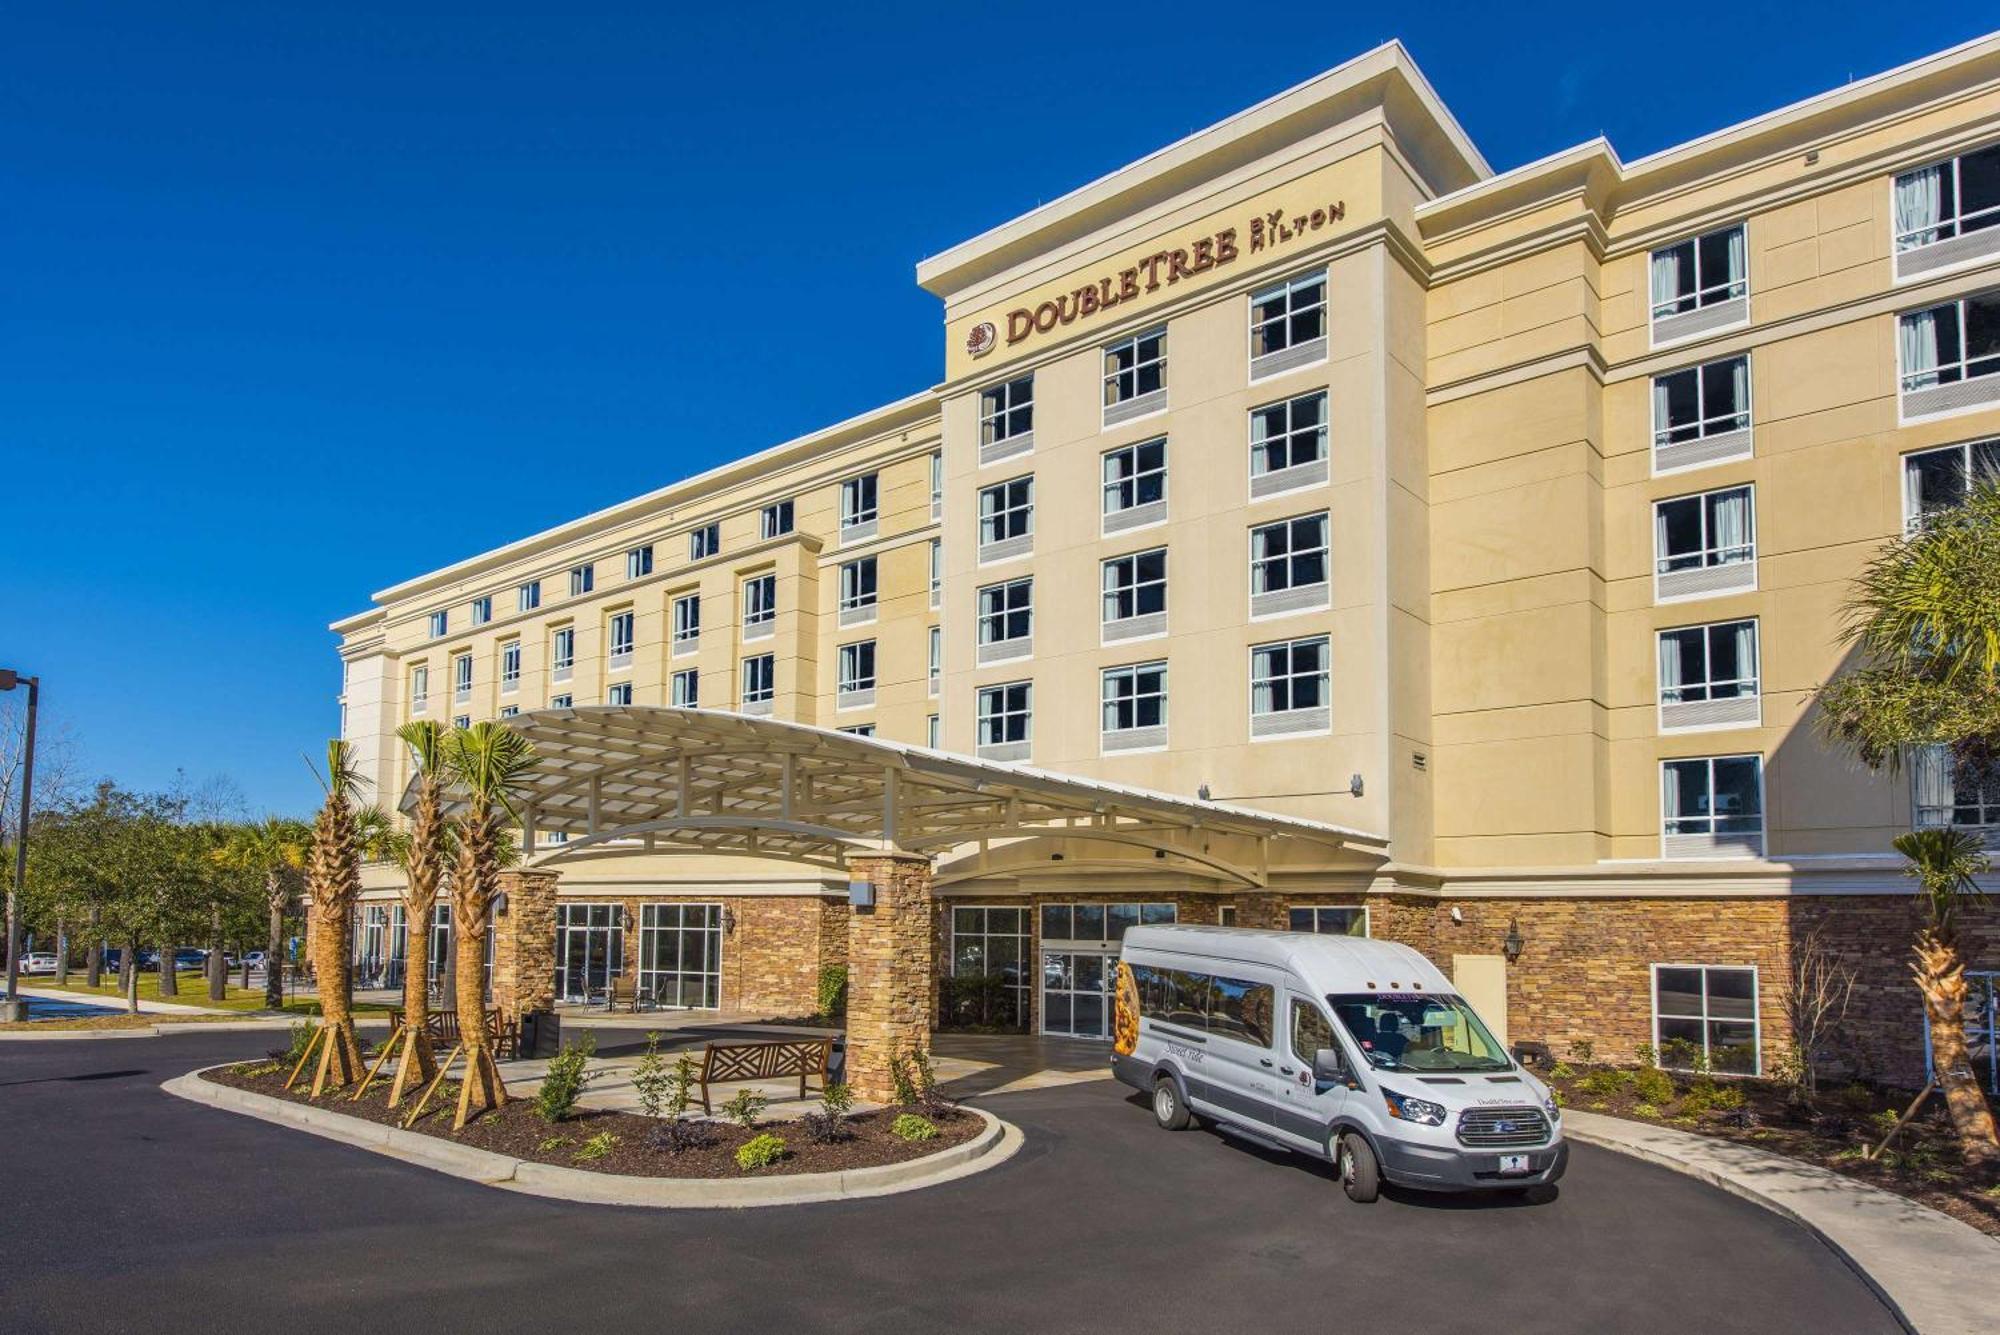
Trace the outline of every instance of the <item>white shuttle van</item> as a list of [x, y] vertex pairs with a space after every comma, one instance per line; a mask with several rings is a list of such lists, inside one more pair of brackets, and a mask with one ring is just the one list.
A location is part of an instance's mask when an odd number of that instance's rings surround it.
[[1117, 981], [1113, 1068], [1117, 1079], [1148, 1094], [1160, 1126], [1179, 1131], [1197, 1116], [1258, 1141], [1336, 1162], [1347, 1195], [1358, 1202], [1374, 1201], [1382, 1182], [1430, 1190], [1519, 1192], [1560, 1179], [1568, 1162], [1558, 1109], [1545, 1085], [1514, 1062], [1439, 970], [1418, 952], [1398, 943], [1338, 936], [1186, 925], [1131, 927], [1124, 936]]

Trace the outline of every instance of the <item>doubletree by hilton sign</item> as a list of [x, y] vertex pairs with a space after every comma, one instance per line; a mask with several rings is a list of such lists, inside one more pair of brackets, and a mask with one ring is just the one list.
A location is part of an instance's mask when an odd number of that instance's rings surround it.
[[[1037, 333], [1046, 333], [1090, 318], [1237, 261], [1245, 253], [1253, 255], [1290, 243], [1346, 219], [1345, 201], [1337, 200], [1295, 213], [1277, 207], [1195, 238], [1186, 245], [1153, 252], [1122, 268], [1036, 304], [1018, 307], [1006, 313], [1004, 337], [1010, 347]], [[990, 319], [976, 324], [967, 334], [966, 351], [975, 358], [983, 356], [1000, 343], [1001, 332]]]

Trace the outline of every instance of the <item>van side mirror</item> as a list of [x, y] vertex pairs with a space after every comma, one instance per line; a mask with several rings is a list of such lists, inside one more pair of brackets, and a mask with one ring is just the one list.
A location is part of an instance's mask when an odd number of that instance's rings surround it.
[[1337, 1084], [1349, 1084], [1347, 1067], [1340, 1050], [1336, 1048], [1321, 1048], [1316, 1050], [1313, 1061], [1313, 1073], [1316, 1080], [1324, 1083]]

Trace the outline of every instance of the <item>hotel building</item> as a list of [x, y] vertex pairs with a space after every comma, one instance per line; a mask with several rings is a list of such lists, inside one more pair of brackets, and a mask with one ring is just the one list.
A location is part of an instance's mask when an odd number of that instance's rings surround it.
[[[1818, 926], [1861, 973], [1841, 1058], [1864, 1075], [1921, 1080], [1924, 1020], [1904, 962], [1915, 916], [1891, 838], [1921, 823], [2000, 828], [2000, 775], [1938, 754], [1878, 775], [1817, 739], [1812, 691], [1841, 667], [1841, 601], [1872, 552], [2000, 466], [2000, 36], [1974, 42], [1630, 163], [1601, 139], [1495, 174], [1401, 46], [1390, 43], [918, 264], [917, 281], [943, 303], [943, 378], [903, 400], [385, 590], [339, 623], [344, 734], [385, 804], [409, 782], [400, 723], [518, 718], [550, 765], [531, 805], [519, 940], [495, 984], [519, 1005], [591, 995], [620, 973], [664, 1005], [810, 1013], [823, 967], [851, 963], [866, 1019], [910, 1036], [940, 1018], [1098, 1037], [1109, 1027], [1110, 959], [1127, 924], [1174, 919], [1393, 937], [1426, 952], [1512, 1041], [1593, 1042], [1603, 1058], [1679, 1039], [1727, 1070], [1766, 1070], [1790, 1051], [1782, 1000], [1800, 944]], [[371, 866], [356, 948], [371, 969], [398, 956], [397, 871]], [[1978, 969], [2000, 970], [2000, 930], [1987, 912], [1970, 929]], [[1991, 1063], [1992, 973], [1974, 979], [1989, 1032], [1974, 1043]]]

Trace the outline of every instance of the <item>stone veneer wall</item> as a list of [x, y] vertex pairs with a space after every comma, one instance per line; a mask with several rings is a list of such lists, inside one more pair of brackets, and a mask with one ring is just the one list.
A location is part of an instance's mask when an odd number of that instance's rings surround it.
[[851, 856], [851, 875], [875, 885], [874, 906], [854, 911], [849, 930], [849, 982], [846, 1079], [859, 1098], [886, 1102], [893, 1093], [888, 1071], [890, 1057], [930, 1046], [931, 1023], [936, 1012], [937, 981], [935, 904], [929, 859], [899, 854]]
[[554, 1003], [555, 907], [559, 874], [550, 871], [516, 870], [500, 872], [497, 891], [506, 896], [506, 912], [494, 915], [494, 957], [492, 963], [492, 1002], [510, 1021], [518, 1021], [522, 1014], [550, 1009]]

